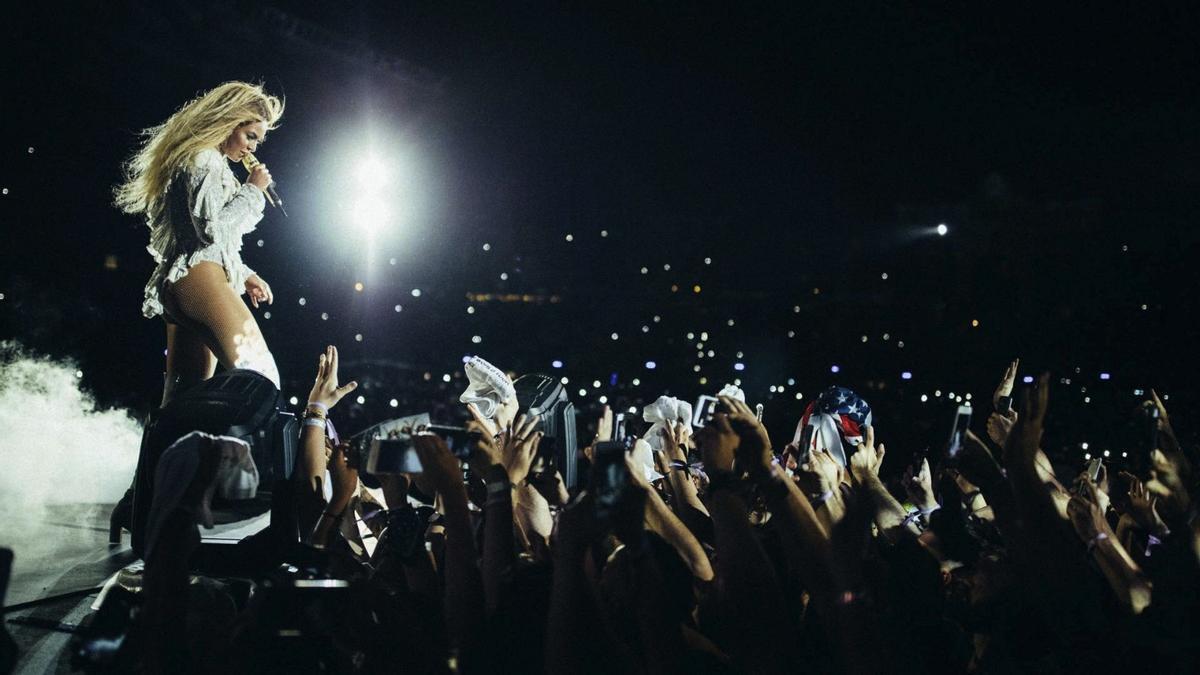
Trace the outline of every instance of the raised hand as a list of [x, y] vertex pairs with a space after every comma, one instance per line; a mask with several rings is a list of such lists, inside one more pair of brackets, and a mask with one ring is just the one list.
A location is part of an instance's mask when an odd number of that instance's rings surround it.
[[331, 410], [345, 395], [357, 388], [357, 382], [352, 381], [340, 386], [338, 373], [339, 357], [337, 348], [329, 345], [319, 358], [316, 378], [308, 398], [308, 405], [317, 404]]
[[992, 400], [994, 409], [999, 410], [999, 403], [1001, 398], [1006, 396], [1011, 397], [1017, 375], [1019, 364], [1019, 358], [1010, 362], [999, 384], [994, 392]]
[[1020, 415], [1005, 447], [1006, 457], [1006, 465], [1014, 465], [1021, 461], [1033, 462], [1039, 449], [1048, 402], [1049, 374], [1044, 372], [1038, 379], [1036, 383], [1022, 398]]
[[712, 421], [700, 430], [695, 437], [703, 459], [705, 470], [709, 472], [718, 471], [729, 472], [733, 470], [734, 456], [739, 444], [739, 437], [730, 424], [727, 413], [718, 413], [713, 416]]
[[486, 434], [490, 438], [494, 439], [499, 436], [501, 430], [491, 419], [484, 417], [478, 408], [474, 403], [467, 403], [466, 406], [474, 421], [481, 432]]
[[986, 428], [988, 437], [999, 447], [1003, 448], [1007, 442], [1008, 437], [1019, 416], [1015, 409], [1005, 414], [998, 412], [994, 412], [989, 415], [986, 421]]
[[875, 436], [873, 427], [867, 427], [864, 437], [864, 441], [859, 445], [849, 461], [850, 474], [855, 483], [860, 485], [873, 478], [877, 478], [886, 450], [883, 444], [875, 445]]
[[663, 452], [668, 460], [687, 462], [686, 446], [687, 434], [687, 426], [685, 422], [667, 422], [660, 430], [664, 440], [663, 445]]
[[754, 411], [745, 403], [732, 397], [722, 396], [720, 400], [728, 412], [727, 418], [730, 426], [739, 437], [739, 445], [736, 453], [740, 469], [752, 473], [771, 470], [771, 443], [766, 430]]
[[844, 476], [844, 470], [837, 461], [824, 450], [820, 449], [812, 451], [806, 461], [796, 466], [795, 473], [798, 482], [803, 490], [812, 495], [821, 495], [832, 492], [836, 492]]
[[517, 421], [506, 430], [503, 436], [503, 452], [504, 466], [509, 476], [510, 482], [516, 484], [525, 480], [528, 475], [544, 432], [538, 431], [533, 431], [540, 419], [538, 415], [528, 416], [522, 415]]
[[1140, 528], [1152, 532], [1157, 532], [1164, 523], [1157, 510], [1157, 498], [1139, 478], [1126, 472], [1121, 473], [1129, 481], [1130, 487], [1128, 492], [1129, 502], [1129, 515]]
[[461, 471], [461, 465], [448, 448], [443, 439], [433, 434], [423, 433], [412, 436], [412, 442], [422, 466], [424, 475], [438, 492], [447, 493], [453, 490], [464, 490]]
[[910, 500], [920, 509], [929, 509], [938, 506], [933, 488], [931, 472], [927, 458], [923, 458], [920, 464], [915, 471], [913, 466], [907, 467], [902, 481]]
[[[501, 443], [503, 436], [497, 437], [490, 433], [485, 425], [486, 420], [482, 421], [477, 418], [467, 423], [466, 427], [471, 434], [471, 456], [470, 461], [472, 469], [486, 476], [489, 471], [494, 468], [504, 469], [504, 455]], [[468, 408], [474, 408], [474, 404], [468, 404]]]
[[597, 431], [594, 441], [598, 442], [610, 440], [613, 432], [614, 420], [613, 412], [609, 406], [605, 405], [602, 413], [597, 423]]
[[1103, 532], [1107, 533], [1109, 529], [1097, 496], [1095, 486], [1088, 477], [1084, 476], [1080, 482], [1078, 492], [1069, 499], [1067, 506], [1067, 511], [1069, 519], [1079, 537], [1086, 542], [1094, 540], [1098, 534]]

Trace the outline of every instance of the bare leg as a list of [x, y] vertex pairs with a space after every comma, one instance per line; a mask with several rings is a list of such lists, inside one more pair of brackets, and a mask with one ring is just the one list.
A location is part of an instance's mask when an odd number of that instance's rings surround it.
[[166, 379], [164, 390], [162, 405], [169, 403], [176, 393], [194, 384], [212, 377], [218, 361], [209, 348], [203, 336], [194, 330], [178, 323], [174, 324], [167, 323], [167, 334]]
[[[200, 338], [223, 368], [245, 368], [257, 371], [267, 377], [278, 387], [280, 383], [277, 367], [256, 321], [237, 293], [230, 288], [223, 267], [211, 262], [200, 262], [191, 268], [188, 274], [167, 288], [164, 297], [166, 307], [183, 328]], [[176, 331], [177, 341], [183, 331]], [[172, 360], [168, 346], [168, 362]]]

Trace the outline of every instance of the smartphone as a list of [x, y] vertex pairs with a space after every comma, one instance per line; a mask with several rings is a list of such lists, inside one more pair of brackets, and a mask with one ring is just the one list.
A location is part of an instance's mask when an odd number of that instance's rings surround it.
[[700, 395], [697, 400], [693, 408], [693, 418], [692, 423], [694, 427], [703, 427], [711, 420], [713, 415], [716, 411], [719, 400], [717, 397], [706, 395]]
[[615, 416], [612, 430], [612, 434], [609, 440], [617, 441], [625, 438], [625, 433], [626, 422], [624, 413], [617, 413]]
[[372, 439], [367, 457], [366, 468], [367, 472], [376, 475], [382, 474], [421, 473], [423, 469], [410, 437], [391, 439]]
[[1103, 463], [1101, 457], [1096, 457], [1089, 462], [1087, 466], [1087, 474], [1089, 478], [1093, 483], [1099, 483], [1100, 474]]
[[633, 439], [628, 438], [623, 440], [614, 440], [597, 443], [593, 450], [593, 461], [591, 477], [591, 488], [594, 498], [597, 516], [602, 522], [609, 518], [632, 483], [624, 457], [632, 448]]
[[948, 444], [946, 454], [947, 458], [956, 458], [962, 447], [966, 432], [970, 425], [972, 410], [971, 406], [959, 406], [957, 409]]

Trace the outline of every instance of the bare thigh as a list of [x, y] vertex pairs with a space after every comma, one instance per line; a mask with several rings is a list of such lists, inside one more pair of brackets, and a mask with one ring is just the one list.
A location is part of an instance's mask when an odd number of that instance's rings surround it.
[[164, 303], [171, 316], [188, 332], [199, 338], [224, 368], [249, 368], [262, 372], [278, 384], [278, 374], [272, 357], [257, 322], [239, 296], [229, 285], [223, 267], [211, 262], [201, 262], [191, 267], [187, 275], [165, 289]]

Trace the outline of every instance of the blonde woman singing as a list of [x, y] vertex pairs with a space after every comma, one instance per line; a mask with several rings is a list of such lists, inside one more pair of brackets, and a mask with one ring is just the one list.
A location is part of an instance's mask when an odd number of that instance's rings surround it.
[[247, 368], [261, 373], [279, 387], [278, 369], [256, 321], [239, 296], [245, 291], [254, 307], [274, 301], [270, 286], [240, 259], [241, 239], [261, 221], [270, 173], [262, 163], [254, 167], [245, 183], [240, 185], [229, 165], [257, 149], [283, 113], [283, 102], [256, 85], [228, 81], [184, 105], [163, 124], [143, 131], [144, 142], [125, 166], [126, 180], [115, 189], [115, 203], [123, 212], [145, 216], [150, 232], [149, 251], [158, 264], [146, 287], [142, 312], [148, 319], [161, 315], [166, 323], [167, 351], [163, 406], [180, 390], [212, 376], [218, 362], [225, 368]]

